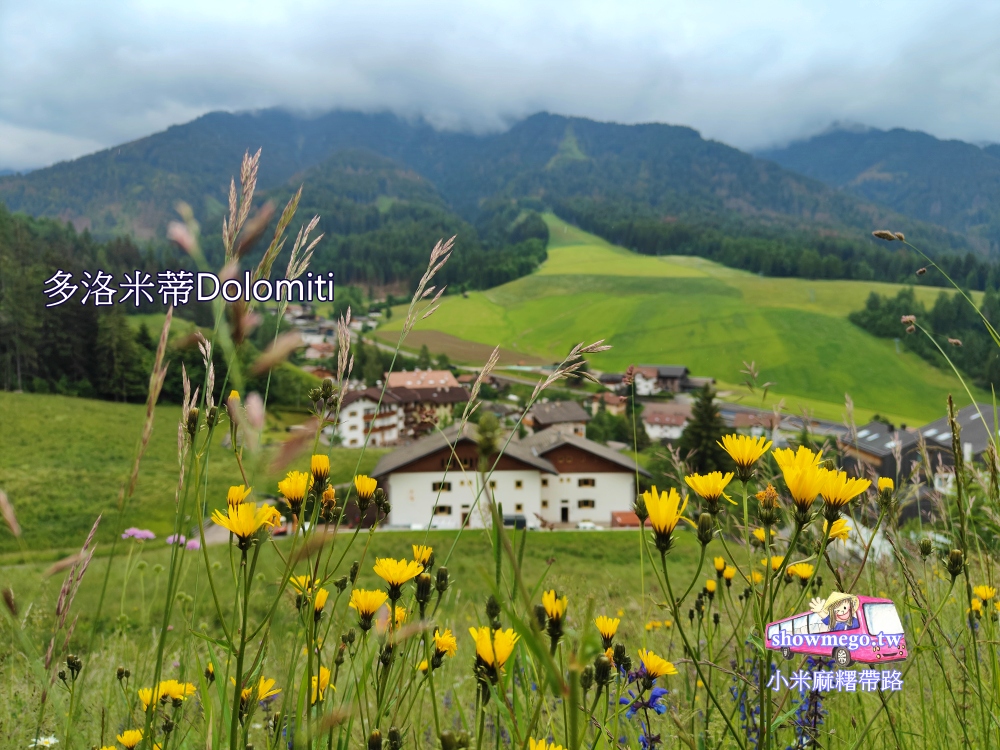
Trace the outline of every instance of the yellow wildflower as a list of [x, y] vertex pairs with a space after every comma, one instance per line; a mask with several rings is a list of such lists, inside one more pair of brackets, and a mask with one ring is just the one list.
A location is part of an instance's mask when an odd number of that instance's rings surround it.
[[696, 474], [685, 476], [685, 482], [698, 496], [707, 501], [710, 513], [718, 513], [718, 501], [720, 497], [735, 505], [735, 501], [725, 494], [725, 489], [735, 475], [730, 471], [724, 475], [718, 470], [704, 475]]
[[446, 629], [442, 632], [436, 629], [434, 635], [435, 648], [438, 653], [452, 657], [457, 653], [457, 640], [450, 629]]
[[845, 519], [841, 518], [835, 521], [830, 528], [828, 521], [824, 521], [823, 529], [825, 534], [828, 534], [830, 541], [837, 540], [846, 542], [852, 528]]
[[543, 593], [542, 602], [548, 617], [554, 620], [562, 620], [565, 614], [568, 604], [568, 598], [564, 596], [558, 599], [555, 590], [550, 590]]
[[640, 649], [638, 655], [646, 673], [651, 679], [655, 679], [661, 676], [678, 674], [673, 664], [652, 652], [644, 649]]
[[354, 483], [356, 491], [359, 497], [365, 499], [369, 499], [373, 496], [377, 486], [377, 480], [366, 475], [357, 475], [354, 479]]
[[536, 740], [532, 738], [529, 738], [529, 750], [564, 750], [564, 748], [554, 742], [549, 742], [545, 739]]
[[[784, 561], [784, 556], [772, 556], [770, 559], [770, 566], [773, 572], [777, 572], [781, 567]], [[768, 565], [768, 559], [766, 558], [760, 561], [760, 564], [765, 567]]]
[[239, 485], [237, 486], [230, 486], [227, 495], [227, 503], [228, 507], [234, 507], [243, 503], [252, 490], [244, 485]]
[[867, 479], [851, 478], [844, 471], [828, 471], [820, 492], [826, 503], [827, 507], [841, 508], [870, 487], [871, 481]]
[[329, 687], [331, 671], [325, 666], [320, 666], [319, 670], [319, 674], [312, 677], [311, 703], [314, 705], [319, 701], [323, 701], [327, 688]]
[[412, 547], [414, 560], [423, 566], [426, 567], [429, 563], [433, 554], [433, 548], [430, 546], [413, 544]]
[[278, 489], [285, 501], [294, 512], [298, 512], [312, 483], [312, 475], [305, 472], [295, 471], [290, 471], [283, 480], [279, 481], [278, 485]]
[[612, 618], [602, 615], [595, 618], [595, 624], [602, 638], [603, 645], [606, 649], [610, 647], [620, 624], [620, 618]]
[[790, 577], [797, 577], [804, 581], [808, 581], [812, 576], [815, 569], [812, 564], [802, 562], [789, 565], [786, 569], [786, 574]]
[[322, 454], [315, 454], [311, 456], [310, 468], [313, 480], [321, 485], [329, 477], [330, 471], [330, 460], [328, 455]]
[[374, 572], [388, 584], [389, 590], [389, 598], [394, 601], [399, 599], [401, 595], [401, 586], [418, 575], [423, 571], [423, 567], [420, 563], [410, 560], [396, 560], [392, 558], [377, 558], [374, 567]]
[[683, 520], [694, 526], [694, 522], [682, 515], [687, 503], [687, 496], [682, 499], [675, 488], [660, 493], [654, 485], [651, 491], [644, 492], [643, 497], [649, 517], [650, 524], [653, 528], [657, 549], [664, 553], [669, 550], [672, 543], [671, 535], [679, 522]]
[[731, 434], [723, 437], [719, 444], [723, 448], [736, 464], [739, 470], [741, 481], [747, 481], [756, 462], [771, 448], [772, 442], [767, 440], [763, 437], [753, 438], [745, 435]]
[[250, 502], [245, 502], [235, 506], [227, 507], [227, 514], [223, 515], [218, 509], [213, 512], [212, 520], [217, 525], [227, 529], [239, 538], [241, 549], [248, 548], [248, 540], [263, 527], [273, 527], [280, 519], [280, 515], [274, 507], [269, 505], [263, 505], [258, 509], [256, 503]]
[[974, 595], [984, 601], [988, 601], [994, 598], [997, 592], [995, 587], [985, 585], [980, 585], [973, 588]]
[[795, 452], [790, 448], [783, 448], [775, 449], [772, 453], [778, 466], [783, 472], [788, 469], [802, 469], [819, 466], [822, 459], [821, 453], [813, 451], [801, 444]]
[[143, 738], [143, 729], [130, 729], [124, 731], [116, 737], [117, 741], [121, 744], [128, 750], [132, 750], [142, 742]]
[[473, 628], [469, 631], [476, 644], [477, 658], [488, 666], [498, 670], [502, 668], [509, 658], [519, 638], [512, 629], [494, 631], [488, 627]]
[[376, 590], [353, 589], [348, 607], [356, 610], [359, 616], [359, 627], [366, 632], [371, 629], [374, 615], [388, 599], [388, 595], [384, 591]]

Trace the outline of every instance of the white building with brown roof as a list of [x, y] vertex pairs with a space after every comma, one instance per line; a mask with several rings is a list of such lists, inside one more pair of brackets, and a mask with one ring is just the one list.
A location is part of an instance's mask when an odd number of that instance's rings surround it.
[[586, 425], [592, 417], [577, 401], [567, 400], [560, 401], [540, 402], [535, 404], [525, 416], [524, 425], [536, 432], [552, 428], [558, 431], [585, 437], [586, 433]]
[[678, 402], [669, 402], [665, 403], [644, 403], [641, 418], [643, 426], [649, 438], [654, 441], [679, 439], [691, 415], [691, 404]]
[[391, 506], [389, 524], [404, 527], [458, 528], [463, 522], [475, 528], [489, 525], [488, 496], [501, 504], [505, 518], [512, 517], [532, 528], [551, 523], [574, 524], [585, 521], [609, 527], [613, 512], [631, 510], [635, 497], [636, 466], [631, 458], [585, 438], [550, 429], [520, 441], [511, 441], [498, 461], [494, 456], [488, 463], [497, 465], [488, 479], [488, 493], [484, 491], [482, 475], [478, 471], [478, 436], [475, 425], [467, 425], [461, 437], [456, 425], [437, 432], [382, 457], [372, 473], [388, 495]]
[[458, 529], [464, 524], [474, 528], [489, 526], [489, 495], [501, 503], [505, 516], [521, 516], [528, 526], [537, 527], [540, 523], [538, 517], [541, 507], [541, 478], [557, 474], [551, 463], [515, 443], [510, 444], [499, 459], [492, 457], [488, 463], [496, 466], [488, 478], [488, 496], [484, 489], [482, 476], [478, 471], [478, 433], [474, 424], [467, 424], [461, 436], [455, 424], [381, 457], [372, 473], [388, 496], [391, 506], [388, 523], [398, 527], [427, 527], [443, 529]]
[[[553, 429], [549, 429], [520, 440], [520, 446], [528, 448], [532, 454], [551, 462], [558, 476], [541, 476], [540, 515], [545, 522], [576, 524], [589, 521], [606, 527], [611, 525], [613, 512], [631, 510], [635, 500], [637, 467], [633, 459], [608, 447], [586, 438]], [[639, 466], [638, 473], [649, 476], [646, 470]]]
[[402, 407], [397, 398], [389, 390], [383, 394], [379, 388], [369, 388], [362, 390], [350, 391], [345, 394], [341, 408], [337, 425], [325, 428], [324, 432], [329, 438], [335, 434], [339, 437], [341, 446], [350, 447], [362, 447], [368, 435], [368, 445], [375, 447], [384, 447], [396, 444], [402, 436], [404, 427], [404, 415]]

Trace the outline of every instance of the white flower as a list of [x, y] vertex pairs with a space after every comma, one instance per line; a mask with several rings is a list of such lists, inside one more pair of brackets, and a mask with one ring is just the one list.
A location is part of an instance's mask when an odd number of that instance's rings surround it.
[[32, 742], [31, 747], [38, 748], [45, 748], [54, 747], [59, 741], [56, 736], [52, 735], [53, 736], [40, 737]]

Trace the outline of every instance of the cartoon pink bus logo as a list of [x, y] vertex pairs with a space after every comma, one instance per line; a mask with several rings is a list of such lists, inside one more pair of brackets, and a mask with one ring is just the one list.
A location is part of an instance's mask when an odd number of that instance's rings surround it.
[[808, 654], [833, 658], [838, 666], [847, 667], [856, 662], [871, 664], [905, 659], [907, 655], [904, 630], [893, 601], [886, 599], [833, 592], [825, 601], [817, 597], [810, 602], [810, 611], [768, 624], [767, 631], [767, 648], [779, 650], [786, 659], [792, 659], [794, 654]]

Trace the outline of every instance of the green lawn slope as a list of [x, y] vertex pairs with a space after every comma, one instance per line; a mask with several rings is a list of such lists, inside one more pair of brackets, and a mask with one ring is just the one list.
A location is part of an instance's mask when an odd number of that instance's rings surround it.
[[[639, 256], [547, 215], [551, 236], [548, 259], [536, 273], [489, 290], [444, 298], [439, 311], [416, 327], [415, 338], [433, 345], [435, 331], [443, 343], [459, 340], [492, 346], [498, 344], [514, 356], [558, 362], [574, 343], [604, 338], [614, 348], [592, 359], [594, 368], [620, 371], [632, 363], [686, 364], [694, 374], [714, 377], [722, 384], [741, 383], [743, 362], [756, 361], [762, 380], [774, 383], [769, 405], [782, 397], [789, 412], [808, 408], [817, 416], [842, 419], [845, 393], [853, 399], [858, 420], [877, 412], [911, 423], [940, 417], [949, 391], [962, 401], [969, 400], [956, 378], [897, 348], [893, 341], [877, 339], [848, 322], [847, 313], [860, 308], [871, 291], [894, 295], [898, 286], [873, 282], [812, 280], [761, 277], [696, 258]], [[398, 309], [377, 335], [393, 343], [405, 315]], [[919, 286], [916, 294], [930, 303], [940, 291]], [[443, 347], [449, 355], [462, 362], [462, 347]]]
[[[104, 513], [100, 539], [109, 539], [115, 520], [119, 489], [131, 470], [144, 418], [145, 406], [52, 395], [0, 392], [0, 488], [8, 494], [23, 530], [24, 547], [31, 552], [80, 546], [98, 513]], [[141, 467], [137, 487], [126, 513], [126, 524], [152, 529], [161, 539], [171, 532], [174, 515], [174, 496], [178, 474], [177, 451], [177, 425], [181, 408], [169, 405], [157, 407], [151, 442]], [[228, 485], [242, 482], [232, 454], [220, 446], [225, 430], [221, 430], [209, 456], [208, 489], [211, 507], [224, 506]], [[349, 482], [361, 453], [358, 449], [336, 448], [332, 452], [331, 475], [335, 483]], [[306, 414], [284, 411], [271, 411], [266, 437], [272, 444], [286, 438], [284, 426], [305, 421]], [[258, 476], [250, 480], [262, 494], [277, 494], [277, 476]], [[0, 523], [0, 552], [14, 552], [20, 548], [6, 526]], [[384, 449], [367, 449], [361, 462], [362, 473], [371, 470]], [[308, 456], [302, 457], [296, 468], [308, 467]], [[17, 553], [5, 557], [17, 560]]]

